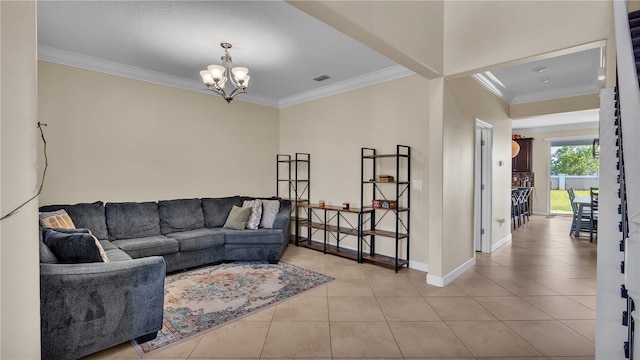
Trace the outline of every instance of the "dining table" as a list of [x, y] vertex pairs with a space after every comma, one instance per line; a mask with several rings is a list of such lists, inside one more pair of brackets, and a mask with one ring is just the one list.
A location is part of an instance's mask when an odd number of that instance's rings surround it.
[[591, 204], [591, 196], [575, 196], [573, 203], [577, 205], [577, 214], [574, 214], [574, 218], [572, 222], [575, 237], [579, 237], [580, 233], [580, 222], [583, 216], [584, 210], [588, 208]]

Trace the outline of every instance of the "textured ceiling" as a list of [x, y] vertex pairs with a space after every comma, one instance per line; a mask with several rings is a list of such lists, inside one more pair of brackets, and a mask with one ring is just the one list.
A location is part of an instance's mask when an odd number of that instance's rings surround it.
[[[223, 50], [219, 44], [228, 41], [234, 46], [230, 51], [235, 66], [247, 66], [250, 70], [251, 80], [249, 94], [263, 102], [275, 104], [281, 99], [326, 86], [399, 66], [387, 58], [282, 1], [38, 1], [38, 45], [49, 52], [62, 50], [68, 59], [76, 54], [109, 61], [193, 81], [195, 86], [202, 88], [199, 71], [214, 63], [219, 64]], [[319, 83], [311, 79], [324, 73], [332, 78]], [[411, 73], [402, 67], [404, 76]]]
[[[598, 93], [602, 86], [602, 81], [598, 79], [598, 71], [601, 59], [601, 47], [592, 49], [504, 68], [492, 71], [493, 75], [500, 80], [505, 87], [505, 101], [511, 104], [519, 104], [587, 94]], [[532, 71], [536, 69], [547, 69], [539, 72]], [[547, 78], [547, 82], [540, 81]]]
[[[198, 91], [205, 92], [198, 72], [213, 63], [218, 64], [223, 53], [220, 42], [229, 42], [234, 46], [230, 51], [235, 66], [245, 66], [250, 69], [251, 81], [247, 94], [240, 95], [237, 100], [280, 107], [411, 74], [411, 72], [387, 58], [282, 1], [55, 1], [39, 0], [38, 5], [38, 39], [40, 59]], [[597, 92], [602, 83], [596, 80], [599, 63], [599, 48], [582, 52], [496, 70], [492, 73], [506, 86], [504, 100], [514, 104]], [[539, 74], [532, 73], [531, 68], [545, 65], [549, 70]], [[311, 79], [323, 73], [331, 77], [327, 81], [317, 82]], [[544, 84], [538, 79], [545, 75], [552, 79]]]

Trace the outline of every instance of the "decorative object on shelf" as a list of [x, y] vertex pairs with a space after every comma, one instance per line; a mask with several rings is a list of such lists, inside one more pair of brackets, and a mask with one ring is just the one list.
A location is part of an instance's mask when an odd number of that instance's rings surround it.
[[323, 200], [319, 200], [319, 206], [320, 208], [324, 208], [325, 206], [325, 201]]
[[351, 205], [347, 202], [344, 202], [342, 205], [343, 210], [349, 210], [350, 206]]
[[380, 182], [394, 182], [394, 177], [390, 175], [380, 175], [377, 177], [377, 181]]
[[374, 208], [387, 209], [396, 209], [397, 207], [397, 201], [391, 200], [372, 200], [372, 207]]
[[[220, 44], [225, 51], [225, 55], [221, 56], [222, 65], [209, 65], [206, 70], [199, 71], [203, 81], [208, 89], [220, 95], [229, 103], [237, 95], [246, 92], [250, 78], [248, 74], [249, 69], [245, 67], [232, 67], [232, 59], [228, 51], [232, 46], [231, 44], [224, 42]], [[231, 93], [226, 93], [225, 86], [229, 78], [234, 88]]]
[[511, 150], [512, 158], [514, 158], [519, 154], [520, 150], [520, 146], [516, 141], [512, 140], [512, 148]]

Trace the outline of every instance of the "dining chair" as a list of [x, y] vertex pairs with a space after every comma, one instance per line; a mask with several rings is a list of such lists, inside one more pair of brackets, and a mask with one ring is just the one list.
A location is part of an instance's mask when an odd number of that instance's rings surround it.
[[574, 236], [579, 237], [581, 231], [590, 233], [591, 220], [590, 215], [590, 206], [586, 206], [582, 205], [582, 207], [574, 202], [575, 195], [572, 187], [566, 191], [568, 191], [572, 209], [573, 214], [572, 218], [572, 222], [570, 232], [570, 236]]
[[570, 231], [570, 235], [574, 233], [575, 231], [576, 222], [577, 216], [577, 211], [576, 206], [574, 203], [575, 196], [574, 189], [572, 188], [567, 189], [567, 190], [572, 210], [572, 221]]
[[597, 236], [598, 209], [598, 200], [599, 190], [598, 188], [590, 187], [590, 220], [589, 224], [590, 242], [593, 242], [593, 238], [594, 232]]
[[513, 224], [513, 230], [517, 229], [516, 228], [516, 222], [518, 227], [521, 225], [520, 215], [519, 212], [518, 191], [514, 189], [511, 193], [511, 216]]

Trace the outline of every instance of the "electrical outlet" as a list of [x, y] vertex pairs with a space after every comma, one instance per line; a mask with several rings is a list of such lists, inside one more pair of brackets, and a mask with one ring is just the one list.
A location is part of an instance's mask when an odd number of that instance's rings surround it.
[[418, 190], [422, 190], [422, 181], [418, 180], [413, 180], [413, 189]]

